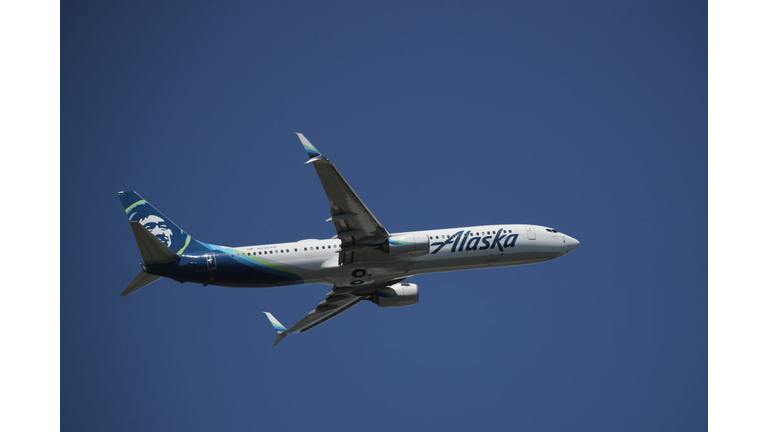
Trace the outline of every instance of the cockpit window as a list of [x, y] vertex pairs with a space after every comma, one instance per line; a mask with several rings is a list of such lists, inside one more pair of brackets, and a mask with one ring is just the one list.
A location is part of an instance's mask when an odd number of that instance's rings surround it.
[[547, 227], [546, 231], [554, 233], [558, 233], [558, 231], [554, 229], [548, 228]]

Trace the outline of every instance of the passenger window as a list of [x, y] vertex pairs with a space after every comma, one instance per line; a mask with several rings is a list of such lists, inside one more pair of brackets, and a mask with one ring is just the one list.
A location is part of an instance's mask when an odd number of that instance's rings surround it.
[[304, 247], [304, 250], [307, 251], [307, 247]]

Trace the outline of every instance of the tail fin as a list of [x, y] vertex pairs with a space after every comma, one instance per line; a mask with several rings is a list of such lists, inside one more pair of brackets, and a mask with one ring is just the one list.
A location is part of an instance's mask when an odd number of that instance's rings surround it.
[[[142, 241], [137, 231], [135, 222], [145, 228], [175, 254], [180, 255], [186, 252], [195, 252], [207, 250], [205, 244], [195, 240], [178, 226], [135, 192], [119, 192], [118, 194], [129, 220], [134, 228], [134, 232], [144, 257], [145, 248], [142, 248]], [[145, 246], [153, 243], [145, 241]]]

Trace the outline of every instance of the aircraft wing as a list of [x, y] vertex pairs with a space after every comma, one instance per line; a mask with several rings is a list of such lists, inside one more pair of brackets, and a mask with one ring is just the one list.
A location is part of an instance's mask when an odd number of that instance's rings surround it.
[[388, 255], [374, 247], [384, 244], [390, 235], [349, 184], [333, 163], [319, 152], [301, 133], [297, 134], [310, 158], [306, 163], [313, 163], [330, 203], [330, 209], [331, 217], [326, 221], [333, 222], [337, 232], [337, 236], [342, 242], [339, 254], [339, 265], [367, 261], [378, 261], [391, 259]]
[[322, 324], [346, 311], [364, 300], [368, 299], [378, 288], [400, 282], [406, 278], [401, 278], [362, 286], [358, 286], [344, 287], [334, 286], [333, 290], [326, 294], [326, 298], [313, 310], [308, 313], [305, 317], [287, 329], [269, 312], [264, 312], [274, 327], [278, 332], [278, 336], [273, 345], [277, 345], [287, 334], [296, 333], [302, 333], [312, 329]]

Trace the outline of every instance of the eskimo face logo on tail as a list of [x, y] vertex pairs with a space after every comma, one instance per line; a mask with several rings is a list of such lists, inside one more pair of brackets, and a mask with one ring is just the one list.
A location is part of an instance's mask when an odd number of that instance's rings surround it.
[[149, 215], [139, 220], [140, 223], [160, 240], [170, 248], [172, 245], [172, 238], [174, 234], [168, 223], [162, 218], [156, 215]]
[[513, 248], [519, 235], [510, 232], [504, 229], [498, 229], [494, 235], [484, 235], [486, 232], [480, 235], [475, 235], [470, 231], [465, 232], [461, 231], [449, 236], [441, 242], [432, 242], [430, 246], [437, 246], [431, 253], [434, 254], [451, 245], [449, 252], [457, 252], [492, 249], [497, 249], [502, 252], [507, 248]]

